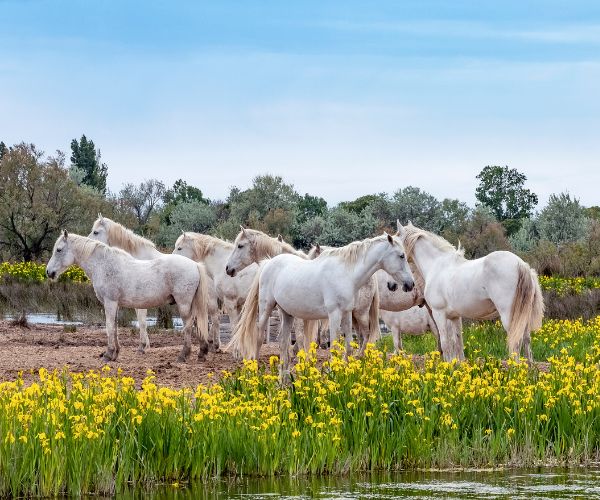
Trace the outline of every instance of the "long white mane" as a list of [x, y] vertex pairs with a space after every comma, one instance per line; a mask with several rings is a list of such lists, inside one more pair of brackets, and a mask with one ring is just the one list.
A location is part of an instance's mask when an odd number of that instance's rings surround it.
[[109, 246], [101, 242], [85, 236], [69, 233], [68, 238], [69, 243], [82, 260], [86, 260], [97, 250], [102, 250], [103, 252], [126, 256], [132, 258], [130, 254], [119, 248]]
[[186, 232], [179, 236], [176, 242], [176, 246], [178, 246], [183, 242], [184, 238], [191, 240], [194, 258], [194, 260], [203, 260], [214, 252], [216, 248], [223, 248], [227, 250], [232, 250], [234, 247], [233, 243], [222, 240], [219, 238], [208, 235], [192, 232]]
[[464, 258], [464, 250], [460, 245], [456, 248], [444, 238], [426, 230], [413, 226], [412, 223], [408, 223], [403, 229], [405, 231], [405, 235], [403, 235], [403, 242], [407, 256], [411, 259], [416, 242], [421, 238], [427, 239], [430, 242], [438, 249], [448, 253], [453, 252], [457, 254], [457, 256]]
[[132, 254], [141, 249], [148, 248], [156, 250], [155, 244], [151, 241], [143, 237], [136, 234], [131, 230], [121, 224], [106, 217], [100, 217], [94, 222], [94, 227], [98, 224], [103, 224], [107, 231], [109, 246], [115, 246], [120, 248], [131, 254]]
[[375, 237], [353, 242], [345, 246], [337, 248], [327, 248], [323, 249], [319, 257], [320, 259], [325, 257], [332, 256], [340, 257], [343, 263], [347, 265], [354, 265], [359, 259], [364, 257], [365, 253], [375, 244], [383, 241], [387, 241], [387, 236], [386, 234]]
[[284, 253], [289, 253], [306, 258], [306, 254], [296, 249], [288, 243], [272, 237], [259, 230], [250, 229], [246, 228], [238, 234], [234, 243], [235, 246], [242, 238], [246, 237], [253, 247], [256, 255], [267, 257], [272, 257]]

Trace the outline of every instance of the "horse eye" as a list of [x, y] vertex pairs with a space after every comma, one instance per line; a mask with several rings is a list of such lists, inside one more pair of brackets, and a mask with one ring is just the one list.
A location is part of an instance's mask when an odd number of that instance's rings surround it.
[[178, 247], [177, 250], [180, 251], [182, 250], [182, 247]]
[[404, 259], [405, 257], [404, 253], [403, 255], [402, 253], [400, 256], [401, 259]]
[[242, 249], [244, 245], [240, 244], [238, 246], [239, 249]]
[[57, 248], [56, 251], [57, 253], [62, 251], [62, 249], [61, 248]]
[[97, 231], [93, 231], [94, 236], [95, 235], [98, 235], [100, 233]]

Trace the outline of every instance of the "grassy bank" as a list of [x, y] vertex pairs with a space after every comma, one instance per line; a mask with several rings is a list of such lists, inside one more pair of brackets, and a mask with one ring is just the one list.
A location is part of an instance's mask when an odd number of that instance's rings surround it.
[[0, 494], [46, 494], [120, 491], [128, 484], [148, 484], [158, 481], [177, 482], [226, 475], [322, 474], [364, 470], [391, 470], [399, 468], [577, 463], [596, 459], [600, 445], [600, 318], [590, 322], [549, 322], [535, 342], [547, 343], [549, 366], [546, 372], [510, 360], [507, 365], [491, 355], [460, 364], [442, 362], [436, 354], [429, 354], [417, 366], [405, 355], [389, 357], [371, 348], [363, 359], [343, 359], [337, 346], [330, 361], [319, 367], [313, 355], [300, 354], [292, 385], [282, 387], [277, 380], [278, 359], [274, 356], [265, 368], [250, 361], [236, 374], [224, 373], [219, 383], [179, 391], [157, 387], [150, 374], [138, 391], [132, 379], [107, 371], [82, 374], [40, 372], [38, 382], [26, 388], [20, 381], [0, 383]]

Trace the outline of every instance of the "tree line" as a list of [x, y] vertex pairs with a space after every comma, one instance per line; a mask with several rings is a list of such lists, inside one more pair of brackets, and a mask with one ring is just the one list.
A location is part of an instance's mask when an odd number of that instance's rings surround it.
[[443, 236], [454, 244], [461, 243], [467, 257], [475, 258], [496, 250], [510, 250], [519, 254], [544, 274], [581, 275], [600, 275], [600, 207], [585, 207], [572, 195], [564, 192], [551, 195], [547, 205], [537, 210], [538, 198], [526, 185], [526, 175], [506, 166], [485, 166], [477, 176], [476, 207], [471, 207], [457, 199], [438, 199], [420, 188], [412, 186], [398, 187], [394, 192], [369, 194], [331, 206], [323, 198], [306, 193], [302, 195], [280, 176], [258, 175], [246, 190], [233, 186], [225, 200], [210, 200], [199, 188], [179, 179], [171, 187], [156, 179], [149, 179], [137, 184], [129, 183], [113, 194], [107, 187], [108, 166], [102, 162], [101, 153], [92, 140], [84, 136], [72, 140], [70, 162], [60, 150], [54, 155], [46, 155], [32, 144], [22, 143], [8, 147], [0, 140], [0, 256], [4, 260], [46, 260], [61, 227], [86, 235], [99, 211], [156, 242], [159, 247], [169, 250], [182, 230], [206, 233], [230, 240], [238, 233], [240, 224], [262, 230], [273, 235], [279, 234], [297, 247], [307, 249], [312, 244], [339, 246], [379, 233], [383, 230], [395, 231], [396, 220], [407, 221]]

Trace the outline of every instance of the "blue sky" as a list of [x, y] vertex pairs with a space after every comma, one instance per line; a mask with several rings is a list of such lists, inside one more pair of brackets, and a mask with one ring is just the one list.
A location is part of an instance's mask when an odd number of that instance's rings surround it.
[[600, 203], [600, 1], [492, 1], [288, 2], [72, 1], [0, 0], [0, 139], [8, 143], [31, 141], [46, 151], [69, 150], [70, 140], [84, 133], [98, 145], [109, 168], [109, 187], [116, 192], [122, 184], [156, 176], [169, 184], [181, 177], [199, 187], [212, 199], [225, 198], [231, 185], [247, 188], [255, 174], [280, 174], [300, 191], [320, 195], [331, 203], [414, 184], [441, 198], [453, 196], [474, 205], [475, 175], [488, 163], [516, 167], [528, 176], [528, 185], [544, 202], [550, 193], [568, 190], [588, 206]]

